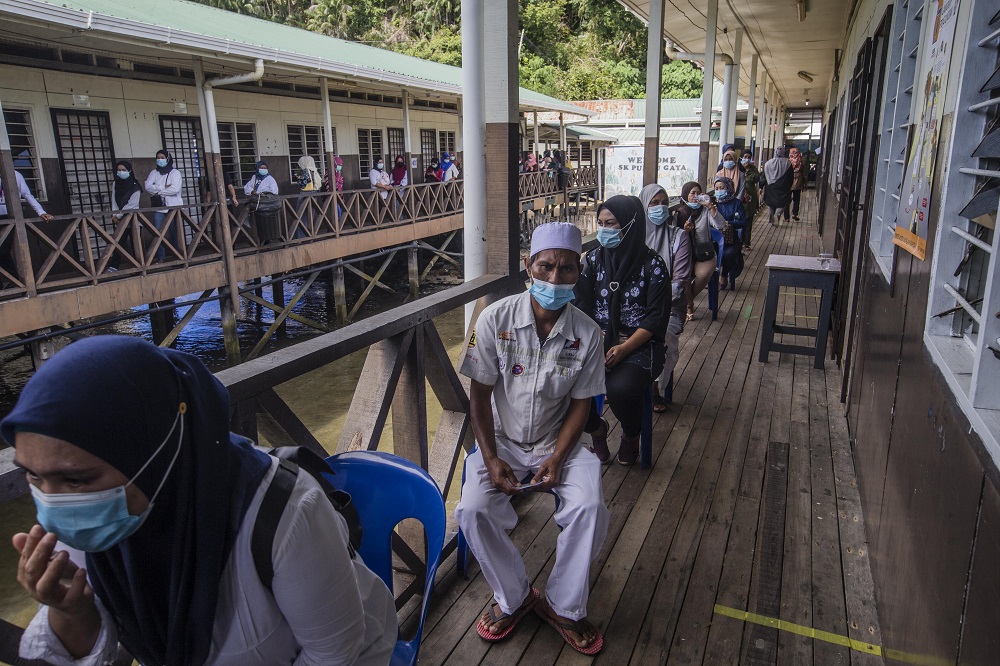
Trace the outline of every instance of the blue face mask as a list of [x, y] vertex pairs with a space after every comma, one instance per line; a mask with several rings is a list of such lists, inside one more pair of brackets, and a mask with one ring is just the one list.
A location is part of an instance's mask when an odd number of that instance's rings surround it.
[[668, 216], [668, 207], [662, 204], [649, 207], [648, 212], [649, 219], [657, 226], [662, 225], [666, 220]]
[[119, 171], [117, 172], [116, 173], [118, 178], [125, 180], [129, 178], [131, 174], [129, 171]]
[[750, 162], [750, 158], [746, 157], [740, 159], [740, 161], [744, 166]]
[[[99, 552], [108, 550], [134, 533], [146, 519], [154, 505], [155, 500], [178, 457], [183, 440], [184, 424], [182, 415], [186, 410], [186, 405], [182, 403], [170, 432], [150, 458], [127, 484], [100, 492], [47, 494], [33, 485], [29, 486], [35, 502], [38, 521], [46, 531], [55, 533], [60, 541], [73, 548], [87, 552]], [[126, 490], [172, 438], [179, 424], [180, 431], [177, 449], [164, 477], [143, 513], [139, 515], [132, 515], [128, 512]]]
[[725, 160], [727, 161], [723, 161], [723, 167], [726, 169], [731, 169], [735, 168], [736, 162], [732, 160]]
[[169, 160], [161, 158], [157, 158], [159, 159], [156, 159], [156, 164], [157, 166], [162, 168], [167, 166]]
[[260, 168], [262, 169], [258, 169], [258, 173], [261, 177], [265, 177], [269, 175], [269, 170], [266, 168]]
[[617, 228], [612, 228], [602, 227], [598, 229], [597, 238], [601, 246], [611, 249], [616, 247], [620, 244], [622, 239], [621, 234], [621, 229]]
[[721, 190], [716, 188], [715, 193], [716, 199], [720, 201], [726, 200], [729, 196], [729, 192], [725, 189]]
[[702, 206], [701, 205], [698, 201], [693, 202], [689, 201], [685, 201], [685, 202], [689, 208], [694, 209], [698, 209]]
[[574, 289], [575, 285], [555, 284], [544, 281], [538, 279], [534, 279], [530, 288], [529, 292], [536, 302], [545, 309], [550, 310], [558, 310], [570, 302], [574, 299]]

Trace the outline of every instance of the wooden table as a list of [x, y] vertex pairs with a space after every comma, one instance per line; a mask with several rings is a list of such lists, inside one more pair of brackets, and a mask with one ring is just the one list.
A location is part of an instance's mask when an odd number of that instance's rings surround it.
[[[759, 362], [767, 362], [771, 351], [815, 356], [814, 368], [823, 369], [830, 323], [834, 289], [842, 266], [837, 259], [788, 255], [771, 255], [767, 259], [768, 283], [764, 311], [764, 318], [759, 353]], [[817, 329], [776, 324], [779, 287], [817, 288], [822, 291]], [[777, 343], [773, 342], [775, 333], [814, 337], [816, 341], [815, 347]]]

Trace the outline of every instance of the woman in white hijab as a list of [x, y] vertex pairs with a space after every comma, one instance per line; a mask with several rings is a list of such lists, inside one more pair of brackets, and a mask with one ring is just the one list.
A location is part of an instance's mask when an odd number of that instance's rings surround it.
[[666, 411], [664, 392], [673, 370], [679, 359], [679, 335], [683, 331], [687, 299], [686, 290], [692, 278], [692, 256], [690, 235], [675, 223], [675, 216], [670, 213], [668, 206], [668, 196], [664, 188], [655, 183], [645, 186], [638, 195], [646, 211], [646, 244], [660, 255], [666, 264], [671, 278], [671, 297], [669, 323], [664, 337], [665, 351], [665, 363], [664, 368], [657, 380], [657, 388], [654, 399], [654, 412]]

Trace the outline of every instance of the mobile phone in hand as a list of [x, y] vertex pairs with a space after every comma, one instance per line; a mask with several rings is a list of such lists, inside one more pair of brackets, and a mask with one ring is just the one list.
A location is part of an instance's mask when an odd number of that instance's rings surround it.
[[530, 492], [537, 491], [540, 486], [548, 481], [548, 477], [544, 477], [541, 481], [533, 483], [525, 484], [519, 486], [519, 490], [523, 492]]

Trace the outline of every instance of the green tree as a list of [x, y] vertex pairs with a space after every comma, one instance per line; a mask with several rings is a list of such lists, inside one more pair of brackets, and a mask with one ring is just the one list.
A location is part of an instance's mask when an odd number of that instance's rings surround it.
[[703, 88], [704, 78], [703, 71], [684, 61], [676, 60], [663, 68], [661, 80], [663, 93], [661, 97], [675, 99], [693, 99], [701, 96]]

